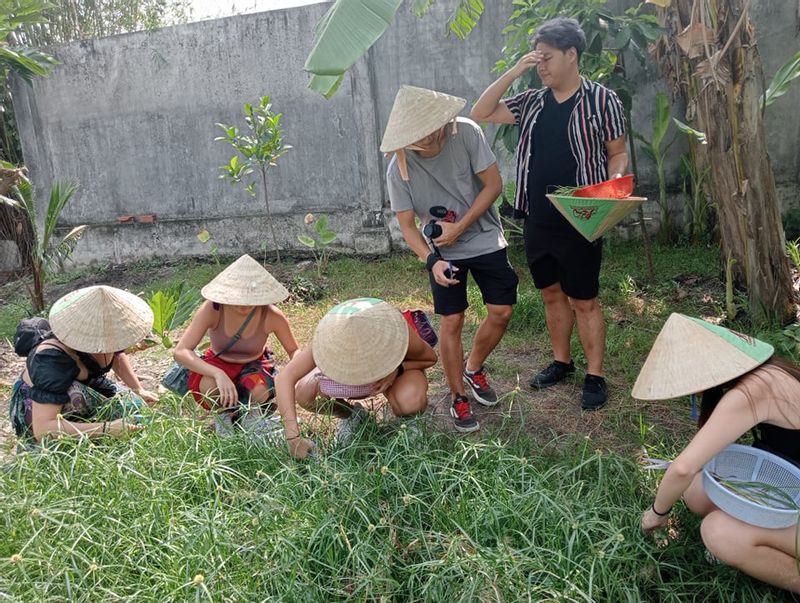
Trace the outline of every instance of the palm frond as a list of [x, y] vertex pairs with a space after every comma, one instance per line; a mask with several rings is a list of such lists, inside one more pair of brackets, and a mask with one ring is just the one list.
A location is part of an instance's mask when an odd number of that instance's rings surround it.
[[435, 2], [437, 0], [413, 0], [410, 11], [417, 17], [422, 17], [428, 12]]
[[483, 0], [460, 0], [459, 4], [448, 20], [447, 26], [449, 31], [461, 40], [466, 38], [478, 23], [485, 9]]
[[24, 209], [21, 203], [16, 200], [6, 196], [0, 195], [0, 204], [6, 205], [16, 209]]
[[47, 264], [48, 271], [55, 269], [63, 270], [64, 266], [64, 261], [69, 258], [78, 242], [88, 229], [88, 224], [75, 227], [60, 240], [58, 244], [54, 246], [52, 250], [45, 250], [43, 261]]
[[58, 220], [62, 211], [69, 201], [77, 189], [77, 184], [69, 182], [65, 183], [56, 180], [52, 185], [46, 213], [44, 223], [44, 227], [41, 246], [43, 250], [48, 250], [50, 246], [50, 241], [56, 229]]

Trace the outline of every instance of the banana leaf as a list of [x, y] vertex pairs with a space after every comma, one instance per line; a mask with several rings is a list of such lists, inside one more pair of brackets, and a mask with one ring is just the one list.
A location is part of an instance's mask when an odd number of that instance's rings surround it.
[[317, 25], [314, 44], [303, 68], [313, 75], [310, 86], [328, 98], [336, 91], [344, 74], [385, 32], [401, 4], [403, 0], [337, 0]]
[[[312, 74], [309, 87], [330, 99], [340, 86], [346, 71], [385, 33], [403, 0], [336, 0], [335, 4], [331, 7], [316, 26], [314, 44], [304, 66], [305, 70]], [[455, 34], [459, 39], [464, 39], [477, 24], [484, 11], [484, 0], [461, 0], [447, 21], [448, 31]], [[436, 0], [414, 0], [410, 9], [417, 17], [421, 17], [429, 11]]]

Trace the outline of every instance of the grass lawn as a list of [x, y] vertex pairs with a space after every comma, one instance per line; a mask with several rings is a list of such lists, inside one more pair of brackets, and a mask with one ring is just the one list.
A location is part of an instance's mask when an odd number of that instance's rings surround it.
[[[575, 381], [540, 393], [529, 390], [526, 379], [551, 360], [541, 300], [524, 271], [522, 253], [514, 248], [511, 259], [521, 275], [520, 298], [508, 333], [488, 364], [493, 382], [507, 397], [494, 409], [477, 409], [483, 430], [464, 438], [451, 430], [441, 368], [431, 370], [430, 408], [422, 424], [422, 435], [383, 421], [369, 421], [352, 446], [336, 450], [330, 441], [331, 420], [307, 416], [303, 429], [321, 445], [318, 461], [293, 462], [284, 448], [253, 444], [243, 437], [219, 440], [187, 404], [166, 394], [149, 427], [129, 440], [108, 442], [60, 441], [37, 453], [6, 455], [0, 475], [0, 600], [29, 601], [325, 601], [349, 599], [359, 601], [783, 601], [783, 594], [723, 566], [705, 563], [697, 522], [679, 503], [669, 529], [654, 539], [641, 536], [638, 526], [641, 511], [651, 503], [658, 476], [641, 471], [635, 459], [643, 444], [653, 456], [671, 457], [693, 434], [686, 400], [645, 404], [629, 398], [631, 385], [661, 325], [671, 311], [721, 317], [725, 290], [718, 278], [718, 250], [705, 248], [655, 248], [657, 281], [647, 282], [641, 245], [606, 241], [600, 291], [608, 327], [607, 368], [612, 400], [606, 410], [587, 414], [578, 410], [583, 359], [574, 344], [579, 371]], [[333, 303], [356, 296], [377, 296], [402, 307], [432, 308], [424, 267], [406, 255], [370, 261], [348, 258], [333, 260], [323, 282], [289, 262], [271, 270], [299, 296], [282, 304], [301, 343], [308, 341], [318, 320]], [[150, 263], [63, 275], [47, 289], [49, 301], [78, 286], [103, 282], [146, 294], [182, 279], [199, 288], [226, 265], [189, 261], [164, 264]], [[9, 337], [28, 305], [16, 286], [1, 287], [0, 336]], [[158, 346], [133, 355], [134, 364], [152, 389], [169, 361], [169, 352]], [[20, 365], [6, 345], [0, 349], [0, 399], [7, 393]], [[471, 288], [466, 343], [483, 315], [478, 290]], [[771, 329], [758, 334], [781, 344], [781, 330]]]

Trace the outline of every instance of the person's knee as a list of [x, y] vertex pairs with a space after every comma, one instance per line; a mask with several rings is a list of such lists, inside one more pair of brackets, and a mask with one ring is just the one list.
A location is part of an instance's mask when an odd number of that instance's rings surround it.
[[747, 541], [742, 538], [734, 520], [722, 511], [717, 510], [710, 513], [703, 519], [700, 530], [702, 539], [706, 547], [714, 556], [725, 564], [734, 565], [742, 554], [748, 554], [749, 547]]
[[568, 299], [561, 288], [560, 283], [554, 283], [554, 284], [541, 289], [541, 293], [544, 304], [548, 305], [568, 303]]
[[704, 516], [708, 514], [716, 508], [705, 493], [702, 487], [702, 483], [695, 480], [685, 492], [683, 496], [684, 503], [691, 512], [697, 515]]
[[440, 335], [445, 337], [450, 336], [460, 336], [463, 328], [464, 318], [464, 313], [456, 313], [458, 314], [442, 315], [440, 319]]
[[509, 305], [493, 305], [487, 306], [488, 318], [493, 322], [498, 324], [507, 325], [511, 319], [513, 312], [513, 306]]
[[575, 310], [576, 314], [585, 315], [593, 314], [600, 311], [600, 305], [597, 297], [587, 300], [572, 299], [572, 304]]
[[408, 380], [393, 387], [389, 399], [393, 411], [396, 416], [410, 416], [424, 412], [427, 406], [428, 401], [427, 397], [428, 383], [427, 379], [424, 375], [420, 375], [412, 381]]
[[251, 404], [261, 405], [267, 402], [270, 398], [270, 390], [264, 385], [257, 385], [249, 392], [250, 396], [250, 400]]
[[[295, 385], [295, 403], [305, 410], [316, 411], [316, 399], [322, 395], [319, 389], [319, 379], [318, 375], [311, 375], [304, 378]], [[279, 381], [281, 378], [280, 373], [275, 381]]]

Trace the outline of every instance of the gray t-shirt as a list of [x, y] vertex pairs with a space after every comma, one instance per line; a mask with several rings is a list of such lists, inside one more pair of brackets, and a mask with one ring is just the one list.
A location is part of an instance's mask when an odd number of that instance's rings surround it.
[[[453, 213], [456, 221], [465, 215], [484, 186], [476, 175], [496, 163], [496, 159], [488, 144], [480, 127], [474, 121], [459, 117], [456, 136], [452, 136], [452, 124], [448, 125], [445, 133], [447, 142], [440, 153], [434, 157], [425, 158], [412, 151], [406, 151], [409, 181], [403, 181], [398, 168], [396, 157], [392, 157], [387, 170], [387, 184], [392, 210], [396, 212], [413, 210], [419, 218], [422, 227], [432, 219], [440, 219], [429, 214], [432, 206], [442, 206]], [[495, 252], [507, 246], [500, 221], [493, 206], [467, 229], [454, 245], [439, 249], [443, 258], [449, 260], [468, 259]]]

